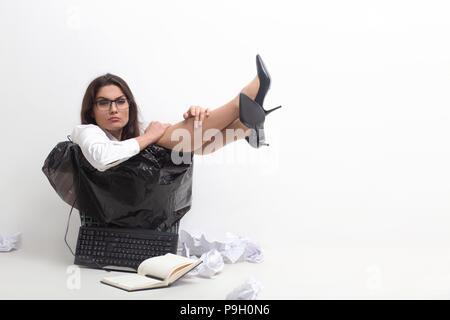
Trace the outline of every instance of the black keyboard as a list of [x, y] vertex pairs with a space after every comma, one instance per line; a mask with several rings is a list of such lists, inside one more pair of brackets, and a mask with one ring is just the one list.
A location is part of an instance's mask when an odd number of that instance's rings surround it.
[[142, 229], [109, 228], [101, 227], [93, 227], [81, 226], [79, 230], [78, 238], [75, 256], [75, 264], [95, 268], [113, 269], [127, 271], [136, 271], [140, 263], [146, 259], [152, 257], [172, 253], [176, 254], [177, 250], [178, 235], [173, 233]]

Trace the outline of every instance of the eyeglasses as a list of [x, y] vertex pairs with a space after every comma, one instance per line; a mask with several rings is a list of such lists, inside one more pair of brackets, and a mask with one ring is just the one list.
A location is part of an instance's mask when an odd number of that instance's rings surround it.
[[95, 102], [95, 104], [98, 108], [100, 110], [104, 111], [109, 110], [109, 109], [112, 105], [113, 101], [115, 103], [117, 108], [120, 109], [125, 109], [129, 107], [128, 100], [128, 99], [121, 97], [115, 100], [103, 99]]

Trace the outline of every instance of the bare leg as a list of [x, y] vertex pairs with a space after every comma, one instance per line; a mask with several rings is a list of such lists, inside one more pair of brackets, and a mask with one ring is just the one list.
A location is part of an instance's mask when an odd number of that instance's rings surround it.
[[222, 130], [208, 141], [203, 144], [202, 147], [195, 150], [194, 153], [204, 155], [212, 153], [223, 147], [228, 144], [244, 138], [244, 137], [249, 135], [248, 128], [238, 119], [237, 119], [227, 127]]
[[[230, 126], [235, 120], [239, 118], [239, 94], [231, 100], [231, 101], [224, 105], [210, 111], [210, 116], [204, 119], [201, 127], [194, 129], [194, 118], [189, 118], [167, 128], [164, 134], [156, 143], [156, 144], [168, 149], [179, 150], [182, 144], [182, 151], [187, 152], [192, 152], [195, 150], [200, 148], [206, 141], [203, 140], [204, 132], [210, 129], [214, 129], [219, 132]], [[255, 98], [259, 89], [259, 79], [257, 75], [241, 92], [247, 94], [251, 99]], [[187, 137], [189, 141], [183, 141]], [[246, 127], [239, 121], [240, 125]]]

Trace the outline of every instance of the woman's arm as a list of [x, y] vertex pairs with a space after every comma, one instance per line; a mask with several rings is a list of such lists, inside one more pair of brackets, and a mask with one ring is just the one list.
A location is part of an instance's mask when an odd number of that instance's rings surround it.
[[75, 127], [72, 132], [71, 137], [74, 143], [78, 144], [84, 156], [93, 167], [100, 171], [104, 171], [127, 160], [140, 152], [140, 145], [136, 139], [129, 139], [122, 141], [113, 141], [109, 139], [101, 128], [95, 125], [89, 124], [91, 125], [80, 125]]
[[123, 141], [113, 141], [109, 139], [101, 128], [94, 124], [76, 126], [72, 132], [71, 136], [73, 142], [79, 145], [84, 156], [93, 167], [100, 171], [104, 171], [125, 161], [137, 154], [149, 145], [158, 141], [163, 134], [165, 130], [171, 124], [163, 124], [159, 122], [151, 122], [143, 134], [135, 138], [128, 139]]

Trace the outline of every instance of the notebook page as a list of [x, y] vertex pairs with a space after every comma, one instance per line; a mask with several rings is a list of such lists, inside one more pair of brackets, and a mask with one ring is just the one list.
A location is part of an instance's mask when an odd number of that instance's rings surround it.
[[101, 280], [104, 281], [110, 284], [118, 284], [130, 288], [128, 289], [132, 289], [136, 287], [140, 287], [152, 285], [163, 282], [161, 281], [147, 277], [136, 274], [130, 274], [128, 275], [108, 277], [105, 277]]
[[147, 275], [153, 276], [159, 278], [166, 279], [173, 270], [182, 266], [190, 264], [196, 262], [197, 260], [187, 258], [169, 253], [163, 256], [153, 257], [148, 259], [141, 263], [138, 269], [138, 274], [143, 275]]

